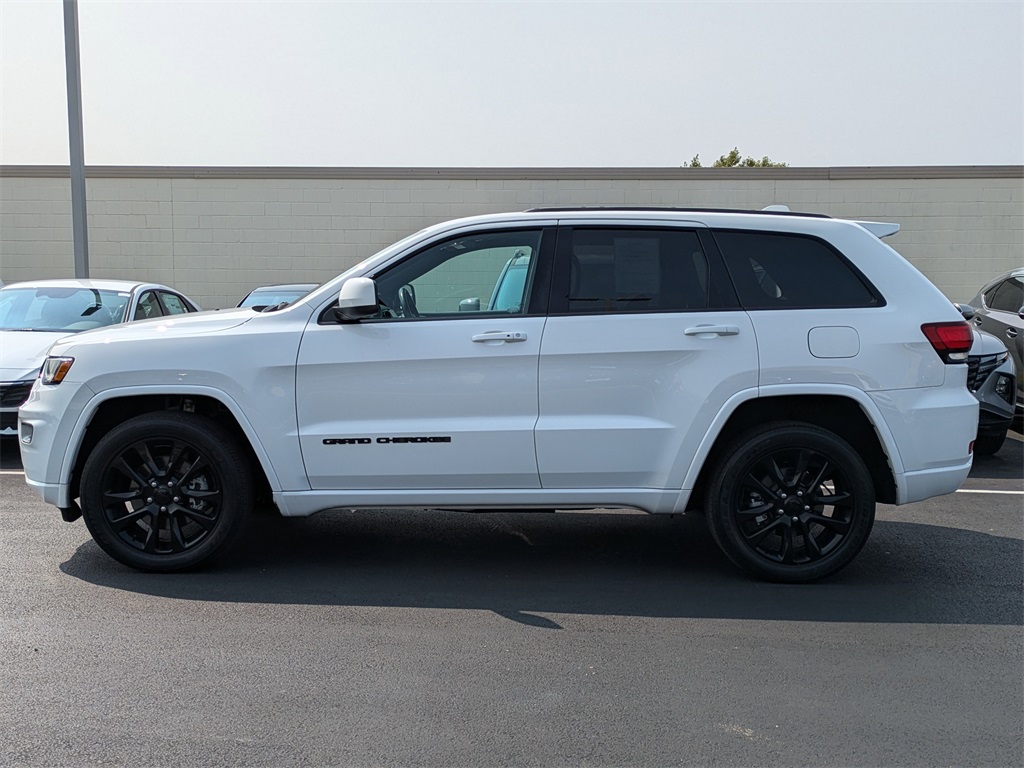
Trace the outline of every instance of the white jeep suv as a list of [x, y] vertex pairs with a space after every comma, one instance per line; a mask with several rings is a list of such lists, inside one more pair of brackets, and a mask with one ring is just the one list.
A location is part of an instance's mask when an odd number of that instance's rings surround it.
[[302, 516], [333, 508], [396, 507], [523, 510], [607, 507], [670, 513], [701, 510], [724, 554], [751, 574], [776, 581], [811, 581], [836, 572], [854, 558], [870, 534], [876, 501], [901, 505], [956, 490], [970, 471], [979, 406], [965, 385], [971, 330], [948, 299], [881, 239], [899, 226], [790, 213], [655, 209], [540, 209], [450, 221], [409, 236], [284, 308], [230, 310], [83, 333], [55, 344], [18, 422], [26, 481], [71, 521], [82, 515], [97, 544], [119, 561], [151, 572], [178, 570], [209, 560], [235, 540], [259, 497], [272, 501], [283, 515]]

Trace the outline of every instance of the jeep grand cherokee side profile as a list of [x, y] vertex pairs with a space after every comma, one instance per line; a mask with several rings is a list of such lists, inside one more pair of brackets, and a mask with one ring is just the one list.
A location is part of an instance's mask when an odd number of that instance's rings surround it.
[[119, 561], [144, 570], [169, 571], [195, 566], [224, 551], [239, 534], [258, 495], [266, 495], [283, 515], [302, 516], [333, 508], [404, 507], [485, 510], [626, 507], [664, 514], [701, 509], [724, 555], [752, 575], [777, 581], [808, 582], [836, 572], [853, 559], [869, 537], [877, 502], [905, 504], [956, 490], [970, 471], [979, 406], [965, 385], [971, 331], [949, 300], [881, 239], [899, 226], [784, 212], [605, 209], [540, 209], [456, 220], [430, 227], [395, 244], [286, 307], [258, 314], [246, 309], [165, 320], [159, 333], [124, 327], [84, 333], [55, 344], [19, 420], [26, 481], [70, 521], [82, 515], [97, 544]]

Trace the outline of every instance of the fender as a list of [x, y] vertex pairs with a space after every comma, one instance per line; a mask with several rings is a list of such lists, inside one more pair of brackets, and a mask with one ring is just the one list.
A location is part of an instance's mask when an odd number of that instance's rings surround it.
[[60, 488], [58, 506], [69, 506], [71, 476], [79, 448], [82, 443], [87, 426], [102, 404], [110, 400], [143, 395], [188, 395], [208, 397], [217, 401], [227, 408], [236, 420], [249, 442], [265, 474], [275, 496], [283, 489], [269, 456], [256, 431], [236, 402], [223, 391], [208, 387], [172, 385], [141, 385], [107, 389], [93, 396], [80, 413], [71, 434], [62, 459], [59, 477]]
[[685, 476], [682, 487], [686, 498], [681, 503], [685, 504], [701, 470], [725, 425], [742, 404], [753, 399], [798, 395], [819, 396], [838, 396], [855, 401], [862, 409], [878, 435], [883, 450], [889, 461], [898, 487], [904, 472], [904, 467], [894, 438], [877, 405], [866, 392], [855, 387], [839, 384], [785, 384], [765, 386], [740, 392], [728, 399], [712, 422]]

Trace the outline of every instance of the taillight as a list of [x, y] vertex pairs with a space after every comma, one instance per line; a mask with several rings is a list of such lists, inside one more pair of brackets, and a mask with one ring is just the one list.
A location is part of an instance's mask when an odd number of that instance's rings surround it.
[[940, 357], [947, 363], [955, 363], [967, 361], [967, 354], [973, 344], [973, 335], [970, 326], [963, 320], [958, 322], [926, 323], [921, 326], [922, 331]]

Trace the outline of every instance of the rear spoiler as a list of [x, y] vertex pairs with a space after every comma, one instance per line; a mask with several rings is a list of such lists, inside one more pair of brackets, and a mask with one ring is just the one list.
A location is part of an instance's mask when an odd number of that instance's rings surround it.
[[[900, 229], [900, 224], [895, 223], [868, 221], [853, 221], [880, 239], [897, 233]], [[764, 212], [778, 212], [789, 213], [790, 210], [788, 206], [781, 204], [773, 204], [760, 209]], [[802, 214], [805, 215], [821, 215], [819, 214]]]
[[859, 225], [879, 238], [884, 238], [897, 233], [900, 229], [900, 224], [895, 223], [868, 221], [854, 221]]

